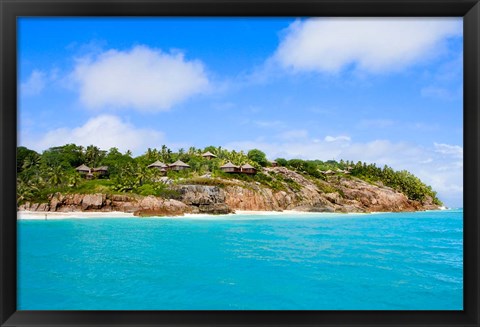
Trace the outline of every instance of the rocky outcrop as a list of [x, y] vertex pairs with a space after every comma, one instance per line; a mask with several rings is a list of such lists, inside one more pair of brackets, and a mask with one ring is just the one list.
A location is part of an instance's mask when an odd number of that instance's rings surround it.
[[250, 183], [233, 180], [225, 181], [224, 187], [203, 185], [179, 185], [174, 187], [179, 195], [178, 200], [168, 199], [152, 196], [96, 194], [66, 194], [56, 193], [51, 195], [48, 203], [25, 203], [18, 210], [67, 212], [74, 211], [113, 211], [130, 212], [137, 216], [177, 216], [187, 213], [228, 214], [236, 210], [269, 211], [295, 210], [311, 212], [390, 212], [432, 210], [439, 208], [429, 196], [422, 202], [409, 200], [405, 195], [391, 188], [381, 185], [374, 185], [353, 177], [334, 176], [325, 181], [309, 179], [299, 174], [283, 167], [265, 168], [263, 173], [283, 183], [281, 189], [274, 190], [258, 183]]
[[313, 212], [390, 212], [432, 210], [440, 208], [428, 196], [423, 203], [410, 200], [405, 195], [386, 186], [370, 184], [362, 180], [352, 177], [334, 177], [327, 182], [310, 180], [299, 174], [283, 167], [265, 168], [264, 173], [272, 175], [281, 175], [283, 180], [287, 179], [300, 186], [300, 189], [288, 187], [285, 183], [286, 190], [275, 192], [268, 188], [252, 183], [248, 187], [232, 186], [225, 187], [227, 205], [234, 210], [269, 210], [273, 211], [284, 210], [295, 210]]
[[182, 201], [152, 196], [126, 195], [112, 195], [99, 193], [95, 194], [66, 194], [56, 193], [51, 195], [49, 203], [31, 203], [27, 202], [19, 207], [18, 210], [35, 211], [68, 212], [94, 212], [98, 211], [103, 212], [116, 211], [132, 213], [136, 216], [180, 216], [186, 213], [225, 214], [233, 212], [225, 203], [225, 193], [217, 187], [192, 185], [181, 187]]
[[191, 185], [182, 185], [176, 188], [179, 191], [182, 202], [191, 207], [193, 213], [223, 214], [227, 214], [232, 212], [232, 210], [225, 201], [226, 199], [225, 191], [217, 186]]

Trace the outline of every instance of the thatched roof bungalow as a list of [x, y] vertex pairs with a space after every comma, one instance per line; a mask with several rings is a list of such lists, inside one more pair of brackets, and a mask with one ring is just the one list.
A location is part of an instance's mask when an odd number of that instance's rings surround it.
[[166, 172], [168, 168], [168, 166], [162, 162], [161, 162], [158, 160], [153, 163], [147, 166], [147, 168], [153, 168], [157, 169], [162, 172]]
[[178, 160], [174, 163], [169, 165], [169, 169], [176, 171], [184, 170], [190, 168], [190, 166], [189, 165], [185, 163], [180, 160]]
[[208, 151], [206, 152], [203, 154], [202, 153], [202, 157], [206, 158], [206, 159], [210, 160], [217, 157], [216, 155]]
[[220, 170], [227, 173], [236, 173], [241, 172], [241, 170], [239, 166], [237, 166], [230, 162], [228, 162], [228, 163], [220, 167]]
[[108, 172], [108, 166], [99, 166], [101, 167], [97, 167], [92, 169], [94, 173], [95, 172], [104, 172], [104, 173]]
[[79, 166], [74, 169], [80, 173], [85, 174], [87, 174], [91, 172], [91, 169], [87, 166], [84, 164], [83, 164]]
[[256, 170], [254, 167], [247, 163], [247, 164], [242, 165], [240, 168], [241, 168], [241, 172], [247, 174], [256, 174], [257, 171]]

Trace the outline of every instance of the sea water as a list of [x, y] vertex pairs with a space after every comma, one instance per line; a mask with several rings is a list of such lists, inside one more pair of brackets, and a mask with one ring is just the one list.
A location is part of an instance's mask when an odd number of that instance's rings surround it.
[[414, 213], [286, 215], [265, 216], [237, 215], [197, 218], [101, 218], [50, 220], [18, 220], [18, 310], [213, 310], [463, 310], [463, 213], [460, 209]]

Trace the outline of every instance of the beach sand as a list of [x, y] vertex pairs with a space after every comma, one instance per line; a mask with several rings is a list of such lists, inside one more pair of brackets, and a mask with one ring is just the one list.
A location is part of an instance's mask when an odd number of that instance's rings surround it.
[[133, 213], [117, 212], [44, 212], [22, 211], [17, 211], [17, 219], [34, 219], [38, 220], [63, 219], [80, 218], [78, 219], [93, 218], [128, 218], [134, 217]]
[[21, 211], [17, 212], [17, 219], [53, 220], [56, 219], [74, 219], [109, 218], [160, 218], [173, 218], [180, 219], [184, 218], [193, 219], [219, 219], [232, 218], [242, 216], [266, 216], [270, 217], [295, 216], [301, 216], [305, 217], [312, 216], [342, 216], [355, 214], [358, 215], [366, 215], [363, 213], [352, 213], [348, 214], [340, 213], [329, 213], [305, 212], [292, 210], [276, 211], [252, 211], [236, 210], [236, 213], [222, 215], [200, 214], [185, 214], [184, 216], [168, 217], [155, 216], [153, 217], [135, 217], [132, 213], [118, 212], [114, 211], [110, 212], [43, 212]]

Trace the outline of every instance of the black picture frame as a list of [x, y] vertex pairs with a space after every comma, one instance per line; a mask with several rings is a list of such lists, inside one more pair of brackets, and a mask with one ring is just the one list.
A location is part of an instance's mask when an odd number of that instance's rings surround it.
[[[480, 119], [480, 5], [477, 0], [250, 0], [103, 0], [96, 1], [82, 0], [0, 0], [1, 41], [0, 48], [1, 71], [0, 78], [0, 143], [1, 147], [0, 168], [0, 211], [0, 259], [0, 326], [164, 326], [169, 325], [208, 326], [231, 325], [265, 325], [380, 326], [386, 325], [445, 326], [480, 326], [479, 298], [480, 294], [479, 280], [480, 218], [479, 205]], [[17, 271], [16, 267], [16, 185], [17, 87], [16, 18], [21, 16], [347, 16], [382, 16], [386, 17], [401, 16], [425, 17], [436, 16], [459, 16], [464, 18], [464, 309], [460, 311], [17, 311], [16, 306]]]

